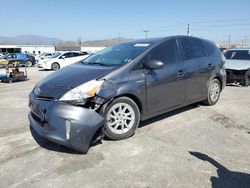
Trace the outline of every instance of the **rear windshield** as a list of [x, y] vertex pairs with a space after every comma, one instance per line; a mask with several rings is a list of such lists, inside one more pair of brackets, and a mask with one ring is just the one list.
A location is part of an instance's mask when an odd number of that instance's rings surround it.
[[250, 60], [250, 54], [249, 50], [229, 50], [231, 51], [227, 51], [225, 54], [226, 59], [230, 59], [243, 60]]
[[96, 54], [90, 56], [83, 61], [84, 64], [95, 64], [108, 65], [106, 66], [113, 65], [118, 66], [129, 62], [148, 49], [151, 45], [151, 43], [143, 43], [131, 42], [127, 42], [129, 43], [124, 43], [112, 46], [113, 47], [108, 47], [101, 51], [96, 53]]

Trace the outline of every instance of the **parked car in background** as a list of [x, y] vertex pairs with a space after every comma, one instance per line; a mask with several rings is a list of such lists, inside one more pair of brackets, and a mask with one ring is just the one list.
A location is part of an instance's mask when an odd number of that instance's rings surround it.
[[71, 51], [69, 52], [55, 52], [53, 56], [49, 59], [46, 59], [38, 63], [38, 68], [48, 69], [57, 70], [68, 65], [75, 63], [84, 59], [89, 56], [87, 52], [83, 52]]
[[4, 57], [4, 56], [8, 54], [8, 52], [1, 52], [0, 55], [0, 59]]
[[39, 61], [43, 61], [42, 60], [51, 58], [54, 54], [54, 53], [45, 52], [41, 54], [36, 56], [35, 57], [37, 64]]
[[0, 67], [6, 67], [4, 66], [8, 65], [7, 55], [1, 55], [0, 58]]
[[226, 65], [227, 79], [227, 83], [241, 84], [243, 86], [249, 86], [250, 84], [250, 49], [247, 49], [244, 48], [240, 49], [232, 49], [228, 50], [225, 54], [226, 60]]
[[42, 136], [50, 140], [65, 146], [73, 148], [84, 153], [88, 151], [90, 143], [105, 135], [111, 139], [115, 140], [119, 140], [127, 138], [133, 135], [137, 128], [141, 120], [145, 120], [160, 114], [197, 102], [202, 101], [208, 105], [215, 105], [219, 99], [220, 94], [226, 83], [226, 74], [224, 66], [224, 58], [221, 52], [212, 42], [193, 37], [181, 36], [153, 39], [146, 39], [128, 42], [109, 47], [90, 56], [84, 60], [66, 67], [48, 76], [39, 82], [32, 91], [29, 96], [29, 103], [30, 109], [29, 118], [31, 129], [35, 131]]
[[30, 67], [34, 65], [35, 65], [35, 57], [31, 55], [23, 53], [10, 53], [6, 55], [5, 55], [1, 58], [5, 63], [6, 64], [19, 63], [19, 65], [27, 65], [25, 66]]

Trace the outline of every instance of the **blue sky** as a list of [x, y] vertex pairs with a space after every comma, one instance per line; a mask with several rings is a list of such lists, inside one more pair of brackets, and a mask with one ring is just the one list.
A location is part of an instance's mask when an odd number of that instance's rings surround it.
[[117, 37], [119, 32], [123, 37], [134, 38], [143, 38], [145, 35], [143, 30], [149, 30], [148, 37], [155, 37], [182, 34], [186, 34], [187, 27], [187, 23], [190, 22], [190, 30], [192, 35], [207, 38], [217, 42], [228, 41], [230, 36], [230, 41], [242, 41], [247, 37], [247, 41], [250, 41], [250, 0], [244, 0], [237, 1], [233, 0], [216, 1], [216, 0], [205, 1], [199, 0], [190, 0], [186, 1], [182, 0], [169, 1], [165, 0], [93, 0], [86, 1], [80, 0], [14, 0], [8, 1], [4, 0], [0, 0], [1, 8], [0, 14], [1, 20], [1, 25], [0, 36], [14, 36], [22, 34], [32, 34], [55, 37], [65, 40], [76, 40], [80, 37], [84, 40], [90, 40]]

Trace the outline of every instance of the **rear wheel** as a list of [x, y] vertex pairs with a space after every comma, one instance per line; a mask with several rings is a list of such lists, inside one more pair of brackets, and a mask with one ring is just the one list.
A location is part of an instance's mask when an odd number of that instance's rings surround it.
[[221, 89], [221, 85], [218, 79], [213, 79], [209, 84], [208, 90], [207, 93], [207, 98], [204, 102], [205, 104], [210, 106], [214, 105], [218, 102], [220, 95]]
[[25, 65], [28, 67], [32, 67], [32, 62], [28, 60], [28, 61], [25, 62]]
[[136, 103], [131, 99], [127, 97], [120, 97], [111, 102], [104, 111], [105, 112], [102, 112], [106, 120], [105, 127], [105, 135], [111, 139], [114, 140], [119, 140], [127, 138], [133, 135], [140, 121], [140, 112], [138, 107]]
[[60, 65], [58, 63], [54, 63], [51, 65], [51, 69], [55, 71], [59, 69], [60, 69]]

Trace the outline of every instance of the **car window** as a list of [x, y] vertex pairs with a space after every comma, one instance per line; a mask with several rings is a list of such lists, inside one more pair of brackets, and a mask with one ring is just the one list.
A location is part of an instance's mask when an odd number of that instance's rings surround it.
[[75, 52], [72, 52], [72, 57], [76, 57], [81, 55], [80, 54]]
[[8, 58], [16, 58], [16, 55], [14, 54], [10, 54], [9, 53]]
[[81, 56], [89, 54], [86, 52], [81, 52], [80, 54]]
[[72, 57], [72, 53], [70, 52], [64, 54], [59, 58], [62, 59], [63, 55], [65, 58], [69, 58]]
[[165, 64], [169, 64], [177, 62], [177, 61], [179, 54], [177, 46], [176, 41], [175, 39], [168, 40], [170, 41], [165, 42], [152, 50], [149, 54], [149, 59], [152, 60], [158, 60], [164, 62]]
[[206, 56], [205, 50], [200, 40], [199, 39], [191, 38], [183, 38], [180, 40], [181, 42], [183, 53], [183, 55], [186, 61], [187, 60], [191, 59], [200, 58]]
[[250, 60], [250, 54], [249, 50], [231, 50], [225, 53], [225, 55], [226, 59], [231, 59], [246, 60]]
[[216, 48], [216, 46], [209, 42], [205, 42], [205, 40], [203, 43], [205, 47], [206, 51], [208, 55], [208, 56], [212, 56], [215, 52]]

